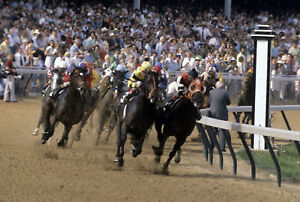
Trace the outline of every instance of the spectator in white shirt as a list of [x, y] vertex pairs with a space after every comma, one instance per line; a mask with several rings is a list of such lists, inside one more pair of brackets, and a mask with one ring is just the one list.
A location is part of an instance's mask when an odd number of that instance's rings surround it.
[[182, 70], [185, 71], [189, 72], [193, 67], [195, 62], [195, 60], [192, 56], [191, 58], [191, 52], [189, 51], [187, 51], [186, 56], [183, 61], [182, 64]]
[[57, 53], [57, 48], [56, 50], [54, 42], [55, 41], [51, 40], [49, 46], [46, 48], [45, 53], [46, 58], [45, 61], [45, 65], [47, 69], [48, 69], [52, 68], [54, 64], [54, 60]]
[[79, 56], [79, 52], [77, 50], [76, 52], [75, 50], [74, 55], [70, 60], [70, 65], [72, 65], [79, 66], [79, 65], [81, 62], [81, 60]]
[[28, 61], [27, 63], [26, 58], [22, 48], [19, 47], [17, 52], [14, 56], [14, 67], [16, 67], [16, 68], [24, 66], [28, 64]]

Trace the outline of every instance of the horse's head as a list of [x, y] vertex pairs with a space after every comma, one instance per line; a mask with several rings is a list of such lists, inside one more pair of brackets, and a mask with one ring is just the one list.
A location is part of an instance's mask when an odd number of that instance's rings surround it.
[[190, 83], [188, 91], [188, 96], [191, 100], [196, 108], [200, 108], [204, 100], [204, 95], [206, 91], [206, 89], [205, 87], [199, 78], [196, 78]]
[[83, 94], [86, 90], [87, 89], [86, 84], [86, 72], [84, 70], [80, 69], [77, 69], [73, 71], [70, 75], [70, 82], [71, 86], [77, 89], [80, 93], [81, 94]]
[[253, 74], [254, 73], [251, 72], [247, 73], [247, 74], [244, 78], [244, 86], [249, 88], [250, 86], [251, 88], [254, 83], [254, 79]]
[[142, 91], [147, 97], [150, 101], [152, 103], [156, 103], [159, 99], [160, 94], [158, 88], [158, 74], [154, 72], [150, 71], [146, 72], [145, 71], [145, 75], [143, 83], [142, 81], [141, 89]]
[[113, 77], [112, 87], [114, 90], [114, 98], [115, 98], [121, 93], [124, 86], [124, 82], [125, 76], [127, 73], [127, 71], [120, 71], [116, 70], [115, 72], [114, 70]]

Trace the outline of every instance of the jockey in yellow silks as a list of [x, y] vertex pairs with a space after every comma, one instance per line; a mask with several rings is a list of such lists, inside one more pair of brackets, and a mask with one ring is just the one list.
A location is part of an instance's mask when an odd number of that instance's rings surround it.
[[152, 69], [151, 70], [151, 65], [149, 61], [144, 61], [141, 65], [141, 66], [136, 69], [132, 74], [128, 81], [128, 87], [131, 88], [136, 88], [139, 84], [139, 80], [140, 82], [144, 80], [144, 74], [145, 76], [144, 72], [151, 71]]
[[145, 72], [152, 71], [152, 69], [151, 65], [149, 61], [145, 61], [141, 64], [140, 68], [139, 66], [136, 70], [135, 69], [128, 81], [128, 84], [129, 92], [125, 93], [122, 99], [121, 98], [121, 103], [126, 103], [133, 97], [135, 93], [137, 88], [141, 85], [142, 81], [144, 81]]

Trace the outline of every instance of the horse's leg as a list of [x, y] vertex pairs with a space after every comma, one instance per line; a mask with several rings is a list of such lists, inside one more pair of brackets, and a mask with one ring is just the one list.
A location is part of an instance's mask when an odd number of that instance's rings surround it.
[[43, 122], [43, 119], [45, 111], [44, 100], [43, 101], [41, 108], [41, 112], [38, 122], [37, 126], [34, 130], [32, 134], [33, 136], [37, 136], [39, 131], [40, 126]]
[[82, 128], [86, 125], [87, 121], [92, 113], [93, 112], [93, 108], [91, 108], [86, 112], [85, 112], [81, 120], [79, 125], [76, 129], [75, 135], [75, 139], [76, 141], [80, 141], [81, 136]]
[[65, 142], [66, 143], [68, 139], [68, 135], [72, 127], [73, 126], [66, 126], [65, 124], [64, 129], [64, 131], [61, 139], [57, 144], [57, 146], [65, 146]]
[[242, 122], [244, 124], [248, 115], [247, 112], [244, 112], [244, 116]]
[[237, 112], [236, 115], [236, 122], [239, 123], [240, 123], [240, 120], [241, 112]]
[[184, 143], [186, 141], [186, 137], [184, 138], [176, 138], [176, 142], [171, 152], [169, 153], [169, 157], [165, 163], [163, 167], [163, 172], [166, 174], [168, 174], [168, 167], [170, 162], [175, 155], [177, 151], [181, 149], [181, 147]]
[[[166, 140], [169, 136], [169, 134], [167, 130], [165, 130], [164, 133], [158, 132], [157, 139], [159, 143], [159, 145], [157, 146], [152, 146], [153, 152], [154, 150], [155, 158], [154, 160], [157, 162], [160, 162], [160, 159], [163, 153], [164, 147]], [[156, 127], [159, 127], [159, 125], [157, 126], [156, 124]], [[161, 129], [161, 126], [160, 127]]]
[[141, 134], [137, 136], [139, 137], [133, 145], [132, 154], [133, 157], [137, 157], [140, 153], [141, 155], [142, 150], [142, 146], [145, 139], [145, 135], [147, 134]]
[[110, 135], [114, 128], [116, 124], [115, 125], [116, 120], [116, 116], [114, 112], [113, 113], [113, 109], [112, 108], [111, 118], [110, 116], [109, 122], [108, 133], [106, 137], [106, 140], [104, 141], [108, 142], [109, 140]]
[[[50, 119], [52, 108], [51, 104], [49, 102], [45, 104], [43, 120], [43, 124], [44, 128], [43, 134], [41, 140], [41, 144], [45, 144], [48, 139], [53, 135], [55, 125], [54, 127], [52, 123], [51, 125]], [[49, 129], [54, 128], [51, 130]]]
[[117, 123], [117, 129], [116, 127], [117, 137], [117, 152], [115, 162], [119, 165], [117, 166], [122, 167], [124, 164], [124, 158], [123, 160], [124, 152], [124, 148], [127, 137], [127, 130], [125, 124], [122, 124], [119, 120], [119, 123]]
[[100, 136], [103, 130], [105, 124], [105, 120], [107, 116], [106, 111], [104, 108], [105, 107], [103, 107], [99, 109], [99, 113], [98, 122], [99, 125], [98, 126], [97, 137], [96, 138], [95, 145], [98, 145], [99, 143]]
[[175, 160], [174, 158], [175, 163], [180, 163], [181, 159], [181, 149], [177, 149], [179, 150], [176, 152]]

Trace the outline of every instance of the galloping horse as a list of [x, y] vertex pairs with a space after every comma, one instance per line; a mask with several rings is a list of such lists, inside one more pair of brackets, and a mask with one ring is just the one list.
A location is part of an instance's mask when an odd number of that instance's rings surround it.
[[48, 139], [53, 135], [55, 127], [58, 122], [62, 122], [64, 125], [64, 131], [61, 139], [58, 143], [58, 146], [64, 146], [68, 138], [68, 135], [73, 125], [79, 123], [82, 119], [84, 112], [84, 99], [83, 95], [86, 89], [85, 78], [86, 76], [84, 70], [80, 69], [75, 69], [70, 75], [70, 85], [63, 90], [55, 100], [49, 97], [45, 99], [45, 113], [43, 121], [44, 126], [44, 130], [43, 135], [41, 139], [41, 143], [45, 144]]
[[127, 104], [122, 104], [119, 98], [116, 104], [116, 110], [117, 122], [116, 126], [117, 142], [117, 150], [115, 162], [117, 163], [119, 167], [123, 167], [124, 161], [123, 157], [124, 155], [124, 147], [127, 137], [127, 133], [131, 133], [131, 142], [133, 146], [132, 152], [132, 156], [135, 157], [139, 155], [142, 151], [142, 146], [147, 132], [154, 122], [156, 117], [156, 102], [158, 99], [159, 94], [158, 91], [158, 75], [154, 72], [145, 72], [145, 78], [140, 87], [138, 94], [129, 100]]
[[43, 97], [42, 102], [41, 111], [37, 126], [34, 130], [32, 134], [33, 135], [37, 137], [40, 126], [43, 122], [44, 113], [45, 109], [45, 101], [48, 97], [51, 91], [52, 91], [58, 87], [59, 85], [63, 83], [63, 79], [62, 79], [64, 71], [59, 70], [61, 69], [56, 69], [53, 71], [53, 75], [51, 79], [50, 85], [48, 85], [45, 89], [43, 93]]
[[[189, 90], [187, 95], [179, 98], [173, 105], [169, 110], [163, 113], [163, 119], [157, 119], [155, 123], [155, 127], [158, 134], [157, 137], [160, 146], [152, 146], [155, 154], [155, 160], [160, 163], [160, 158], [163, 153], [164, 147], [166, 141], [169, 136], [175, 136], [176, 142], [172, 150], [169, 155], [168, 159], [164, 165], [163, 170], [166, 174], [168, 171], [168, 166], [173, 157], [174, 157], [177, 151], [180, 156], [181, 146], [185, 143], [186, 139], [192, 132], [195, 126], [197, 115], [197, 111], [201, 106], [203, 102], [203, 97], [205, 90], [200, 79], [196, 78], [189, 86]], [[163, 133], [161, 130], [164, 124]], [[179, 159], [177, 163], [180, 161]]]
[[98, 145], [100, 136], [103, 130], [105, 123], [109, 123], [108, 132], [107, 136], [106, 137], [106, 141], [108, 141], [108, 139], [115, 126], [116, 122], [116, 118], [115, 111], [114, 109], [117, 97], [122, 93], [124, 85], [124, 80], [125, 74], [128, 72], [122, 71], [115, 71], [112, 76], [113, 76], [113, 81], [111, 86], [106, 89], [103, 93], [101, 97], [101, 100], [98, 106], [99, 114], [99, 123], [98, 127], [97, 138], [95, 144]]

